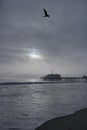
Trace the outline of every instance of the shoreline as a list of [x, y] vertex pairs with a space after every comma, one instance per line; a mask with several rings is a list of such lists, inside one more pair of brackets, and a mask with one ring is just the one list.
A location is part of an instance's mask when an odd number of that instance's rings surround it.
[[43, 124], [34, 130], [87, 130], [87, 108], [85, 108], [77, 111], [76, 111], [73, 113], [65, 116], [57, 117], [48, 121], [47, 121]]

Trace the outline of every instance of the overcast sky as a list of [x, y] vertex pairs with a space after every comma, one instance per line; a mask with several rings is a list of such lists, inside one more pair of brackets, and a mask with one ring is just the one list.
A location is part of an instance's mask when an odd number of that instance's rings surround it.
[[[54, 73], [59, 73], [62, 75], [80, 75], [87, 74], [87, 1], [85, 0], [0, 0], [0, 79], [9, 79], [13, 77], [21, 77], [26, 76], [25, 77], [37, 75], [42, 75], [50, 73], [53, 69]], [[44, 18], [43, 15], [44, 15], [43, 8], [46, 8], [49, 14], [50, 14], [50, 18]], [[31, 56], [32, 54], [33, 53], [37, 56]]]

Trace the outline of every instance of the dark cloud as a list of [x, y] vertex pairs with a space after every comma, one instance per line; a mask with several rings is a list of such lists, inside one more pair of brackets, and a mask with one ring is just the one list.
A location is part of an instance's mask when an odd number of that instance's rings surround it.
[[[38, 3], [34, 0], [4, 0], [0, 0], [0, 61], [1, 75], [4, 73], [9, 73], [9, 75], [14, 74], [14, 75], [18, 73], [23, 74], [29, 73], [30, 74], [35, 73], [33, 74], [38, 74], [49, 73], [52, 69], [56, 72], [64, 74], [74, 74], [87, 73], [86, 67], [87, 65], [87, 36], [86, 38], [87, 30], [87, 18], [86, 14], [87, 10], [87, 2], [84, 0], [51, 0], [45, 1], [47, 0], [38, 0]], [[44, 56], [42, 60], [31, 59], [28, 55], [29, 51], [28, 50], [30, 49], [34, 49], [38, 50], [40, 54]], [[47, 9], [51, 17], [48, 19], [43, 18], [43, 8]], [[40, 65], [42, 65], [43, 69], [44, 70], [40, 69]], [[23, 68], [27, 68], [25, 69], [23, 71]]]

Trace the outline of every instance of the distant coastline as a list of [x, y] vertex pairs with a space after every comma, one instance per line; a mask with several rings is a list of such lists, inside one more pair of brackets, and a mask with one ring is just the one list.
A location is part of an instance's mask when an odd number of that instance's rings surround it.
[[60, 80], [58, 81], [43, 81], [29, 82], [0, 82], [0, 85], [16, 85], [29, 84], [49, 84], [62, 83], [80, 83], [84, 82], [87, 83], [87, 81], [71, 81], [67, 80], [67, 81]]

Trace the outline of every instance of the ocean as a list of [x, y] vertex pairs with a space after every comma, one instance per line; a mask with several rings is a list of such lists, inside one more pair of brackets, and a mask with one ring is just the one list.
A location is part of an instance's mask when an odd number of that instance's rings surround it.
[[0, 130], [33, 130], [40, 125], [46, 121], [51, 119], [55, 117], [66, 115], [72, 113], [77, 110], [87, 107], [87, 83], [57, 83], [51, 84], [52, 83], [48, 84], [40, 84], [14, 85], [0, 85]]

